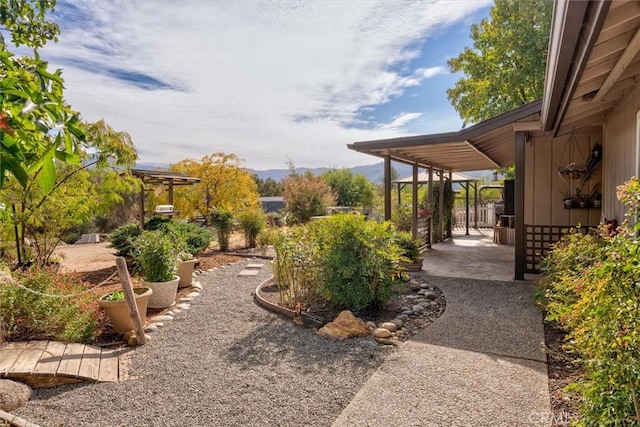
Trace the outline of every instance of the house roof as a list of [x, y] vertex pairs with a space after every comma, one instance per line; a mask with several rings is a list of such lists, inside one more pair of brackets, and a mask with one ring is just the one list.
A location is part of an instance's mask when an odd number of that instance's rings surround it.
[[541, 118], [544, 131], [553, 131], [554, 137], [604, 124], [607, 113], [629, 94], [640, 77], [640, 2], [616, 0], [612, 1], [598, 0], [587, 2], [563, 0], [557, 0], [555, 4], [543, 101]]
[[455, 171], [469, 171], [494, 169], [511, 165], [515, 162], [514, 133], [517, 123], [539, 129], [539, 121], [542, 102], [538, 100], [464, 129], [454, 132], [357, 142], [348, 145], [349, 148], [359, 152], [381, 157], [388, 155], [394, 160], [424, 167]]
[[162, 170], [131, 169], [131, 174], [143, 180], [144, 183], [155, 184], [162, 184], [167, 185], [170, 183], [175, 186], [178, 185], [192, 185], [201, 182], [200, 178], [194, 177], [190, 177], [181, 173]]

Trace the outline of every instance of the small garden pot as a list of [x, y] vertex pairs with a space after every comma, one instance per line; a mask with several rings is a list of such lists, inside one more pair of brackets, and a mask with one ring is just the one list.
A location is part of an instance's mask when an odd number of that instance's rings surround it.
[[[134, 329], [134, 326], [126, 299], [114, 301], [103, 300], [109, 293], [101, 297], [98, 301], [99, 306], [105, 311], [114, 329], [118, 333], [122, 334]], [[149, 299], [153, 292], [149, 287], [135, 288], [134, 291], [136, 305], [144, 325]]]
[[404, 263], [402, 264], [404, 268], [407, 272], [418, 272], [422, 270], [423, 260], [423, 258], [416, 258], [410, 263]]
[[178, 287], [181, 288], [191, 286], [193, 275], [194, 270], [197, 259], [192, 259], [181, 262], [178, 267], [179, 282]]
[[148, 282], [141, 280], [144, 285], [152, 289], [153, 293], [149, 299], [148, 306], [150, 308], [165, 308], [171, 306], [175, 301], [180, 278], [177, 275], [173, 280], [162, 282]]

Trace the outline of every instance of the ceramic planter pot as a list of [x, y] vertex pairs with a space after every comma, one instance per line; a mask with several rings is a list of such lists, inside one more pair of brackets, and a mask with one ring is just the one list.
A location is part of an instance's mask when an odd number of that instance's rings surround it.
[[191, 286], [193, 275], [194, 270], [197, 259], [193, 259], [181, 262], [178, 267], [179, 282], [178, 286], [179, 288]]
[[[113, 326], [114, 330], [118, 333], [122, 334], [134, 329], [133, 321], [130, 315], [129, 307], [125, 299], [114, 301], [109, 301], [104, 299], [108, 294], [104, 294], [98, 301], [99, 306], [105, 311]], [[136, 305], [144, 325], [149, 299], [153, 292], [149, 287], [143, 288], [135, 288], [134, 290]]]
[[142, 280], [143, 285], [152, 289], [153, 293], [149, 299], [148, 306], [150, 308], [165, 308], [171, 306], [175, 301], [177, 293], [178, 285], [180, 278], [177, 275], [173, 280], [162, 282], [147, 282]]

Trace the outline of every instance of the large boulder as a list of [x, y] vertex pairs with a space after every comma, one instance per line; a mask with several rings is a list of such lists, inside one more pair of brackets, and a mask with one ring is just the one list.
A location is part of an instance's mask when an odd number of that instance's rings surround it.
[[341, 340], [358, 337], [365, 337], [371, 335], [371, 329], [364, 321], [358, 318], [350, 311], [342, 311], [333, 321], [328, 323], [318, 330], [318, 334], [331, 339]]
[[22, 383], [4, 379], [0, 379], [0, 409], [6, 412], [10, 412], [26, 404], [31, 397], [32, 391], [30, 387]]

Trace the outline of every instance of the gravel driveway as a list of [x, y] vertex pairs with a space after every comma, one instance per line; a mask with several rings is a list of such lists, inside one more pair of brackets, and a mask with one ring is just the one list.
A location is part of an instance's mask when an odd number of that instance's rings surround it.
[[117, 383], [85, 384], [37, 390], [28, 405], [16, 411], [16, 415], [45, 426], [329, 426], [385, 358], [389, 350], [381, 348], [369, 339], [333, 342], [262, 309], [253, 303], [252, 294], [258, 284], [271, 276], [267, 265], [256, 276], [238, 277], [245, 264], [254, 261], [245, 261], [200, 275], [200, 280], [204, 288], [202, 295], [194, 300], [191, 309], [177, 314], [176, 319], [152, 335], [152, 340], [132, 353], [129, 371], [136, 378]]

